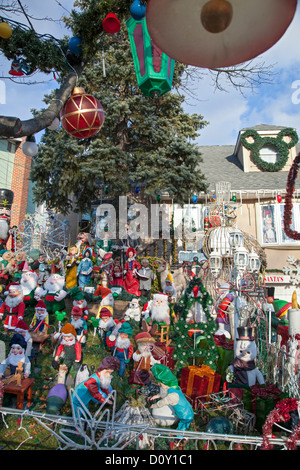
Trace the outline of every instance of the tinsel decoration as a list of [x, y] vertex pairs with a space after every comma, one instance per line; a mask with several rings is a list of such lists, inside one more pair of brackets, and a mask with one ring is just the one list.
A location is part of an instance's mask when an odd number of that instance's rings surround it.
[[[285, 422], [289, 421], [291, 417], [289, 412], [297, 410], [298, 406], [298, 399], [294, 398], [287, 398], [277, 403], [274, 409], [268, 416], [262, 429], [263, 431], [263, 441], [262, 450], [270, 450], [274, 447], [270, 443], [270, 438], [272, 435], [272, 429], [274, 424], [281, 422]], [[293, 439], [290, 443], [291, 447], [293, 444]]]
[[[298, 136], [295, 130], [291, 128], [286, 128], [281, 130], [276, 137], [261, 137], [257, 131], [253, 129], [249, 129], [244, 132], [241, 137], [242, 145], [251, 152], [250, 157], [252, 161], [261, 171], [276, 172], [284, 168], [288, 160], [289, 154], [289, 149], [295, 146], [298, 141]], [[260, 156], [260, 150], [264, 147], [275, 147], [279, 153], [279, 159], [274, 163], [269, 163], [263, 160]], [[286, 142], [282, 139], [286, 136], [290, 136], [290, 142]], [[253, 137], [254, 142], [249, 142], [246, 138]]]
[[300, 240], [300, 234], [296, 231], [291, 229], [290, 225], [292, 222], [292, 208], [293, 206], [292, 201], [293, 195], [295, 188], [295, 181], [297, 177], [300, 163], [300, 152], [296, 157], [289, 171], [287, 180], [285, 201], [284, 206], [284, 212], [283, 219], [284, 231], [287, 236], [292, 239], [296, 240]]
[[[173, 358], [176, 363], [174, 367], [175, 371], [183, 367], [187, 363], [189, 359], [202, 358], [204, 357], [204, 361], [211, 369], [216, 370], [219, 357], [219, 353], [214, 340], [214, 334], [217, 329], [216, 324], [210, 313], [210, 309], [213, 305], [213, 301], [203, 284], [201, 279], [197, 278], [189, 283], [184, 295], [180, 299], [175, 308], [180, 317], [174, 328], [175, 336], [173, 340], [175, 345], [173, 353]], [[186, 318], [191, 307], [196, 302], [201, 304], [207, 320], [207, 323], [187, 323]], [[202, 348], [198, 347], [194, 349], [193, 341], [189, 337], [188, 333], [191, 327], [195, 330], [199, 330], [204, 331], [204, 335], [206, 340], [206, 347]], [[193, 290], [196, 285], [201, 294], [198, 298], [193, 295]]]

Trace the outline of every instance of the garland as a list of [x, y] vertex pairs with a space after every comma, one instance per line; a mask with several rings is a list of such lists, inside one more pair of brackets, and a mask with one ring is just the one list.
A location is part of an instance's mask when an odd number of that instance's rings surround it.
[[[286, 128], [281, 130], [276, 137], [261, 137], [257, 131], [253, 129], [249, 129], [244, 132], [241, 137], [242, 145], [250, 151], [250, 157], [253, 162], [261, 171], [275, 172], [284, 168], [288, 160], [289, 153], [289, 149], [295, 146], [298, 141], [298, 136], [295, 130], [291, 128]], [[264, 147], [276, 147], [279, 153], [279, 160], [275, 163], [269, 163], [264, 161], [260, 156], [260, 150]], [[285, 142], [282, 138], [288, 135], [291, 139], [289, 143]], [[247, 141], [247, 137], [252, 137], [254, 140], [253, 144]]]
[[[297, 410], [298, 406], [298, 400], [295, 398], [288, 398], [281, 401], [277, 403], [275, 407], [268, 416], [263, 427], [263, 441], [262, 450], [270, 450], [274, 447], [270, 443], [270, 438], [272, 434], [272, 428], [275, 423], [284, 422], [289, 421], [290, 417], [290, 412]], [[287, 445], [291, 448], [296, 444], [295, 442], [298, 436], [299, 432], [298, 426], [296, 426], [296, 432], [292, 434]]]
[[293, 193], [295, 189], [295, 180], [296, 180], [300, 163], [300, 152], [296, 157], [289, 171], [287, 180], [285, 201], [284, 206], [284, 212], [283, 219], [284, 231], [287, 236], [292, 239], [296, 240], [300, 240], [300, 234], [296, 231], [291, 229], [290, 225], [292, 221], [292, 206], [293, 208], [292, 201]]
[[[191, 358], [205, 357], [205, 363], [210, 366], [213, 371], [217, 369], [217, 362], [219, 358], [219, 354], [214, 339], [214, 334], [216, 330], [216, 324], [210, 313], [210, 308], [213, 304], [213, 301], [199, 278], [190, 282], [184, 294], [175, 306], [175, 310], [180, 313], [180, 319], [175, 325], [174, 330], [177, 334], [174, 338], [175, 348], [173, 352], [173, 359], [177, 361], [174, 368], [176, 370], [183, 367], [186, 362]], [[186, 318], [191, 306], [195, 303], [200, 303], [204, 311], [207, 321], [206, 323], [186, 323]], [[193, 341], [188, 335], [188, 331], [191, 329], [197, 329], [204, 331], [207, 347], [194, 349]], [[202, 295], [199, 297], [194, 297], [191, 292], [196, 285]]]

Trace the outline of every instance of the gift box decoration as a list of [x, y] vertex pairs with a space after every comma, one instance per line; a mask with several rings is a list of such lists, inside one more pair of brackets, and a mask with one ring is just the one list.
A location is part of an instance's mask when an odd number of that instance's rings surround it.
[[185, 394], [193, 399], [199, 396], [208, 396], [212, 393], [218, 393], [221, 381], [221, 376], [208, 366], [206, 365], [199, 366], [191, 366], [183, 368], [181, 372], [181, 377], [180, 388]]

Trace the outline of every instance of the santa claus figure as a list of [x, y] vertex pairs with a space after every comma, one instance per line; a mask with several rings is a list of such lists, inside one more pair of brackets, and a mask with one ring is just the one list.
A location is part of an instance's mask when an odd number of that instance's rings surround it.
[[60, 332], [61, 336], [60, 339], [60, 343], [57, 349], [53, 363], [53, 368], [59, 369], [59, 364], [61, 360], [66, 365], [68, 369], [68, 373], [71, 373], [73, 375], [78, 371], [81, 358], [81, 346], [77, 339], [77, 335], [76, 331], [74, 327], [71, 323], [66, 323], [63, 327]]
[[70, 296], [73, 300], [73, 307], [77, 307], [81, 310], [82, 316], [88, 316], [89, 312], [87, 306], [87, 302], [84, 298], [84, 294], [82, 290], [77, 286], [70, 291]]
[[117, 358], [120, 362], [119, 377], [122, 380], [125, 370], [126, 365], [130, 360], [132, 356], [133, 352], [133, 345], [129, 338], [129, 337], [133, 332], [132, 328], [128, 322], [124, 322], [118, 331], [117, 335], [111, 334], [107, 339], [107, 346], [114, 349], [112, 355]]
[[20, 319], [17, 324], [15, 329], [15, 333], [22, 335], [26, 343], [26, 347], [25, 354], [29, 359], [30, 360], [32, 360], [34, 351], [33, 350], [33, 341], [31, 336], [29, 332], [29, 328], [27, 324], [23, 321], [25, 320]]
[[20, 285], [22, 286], [23, 294], [23, 300], [25, 304], [26, 308], [28, 306], [35, 306], [37, 302], [34, 296], [35, 296], [35, 291], [38, 286], [38, 276], [36, 272], [34, 271], [26, 270], [26, 263], [24, 266], [20, 281]]
[[142, 322], [142, 326], [144, 331], [148, 331], [153, 336], [158, 330], [160, 326], [170, 325], [170, 311], [168, 299], [168, 295], [161, 293], [153, 294], [153, 298], [150, 304], [149, 309], [149, 316]]
[[18, 321], [24, 317], [25, 305], [23, 301], [23, 294], [21, 286], [18, 284], [10, 284], [7, 289], [6, 293], [6, 299], [2, 304], [0, 308], [0, 319], [2, 319], [4, 314], [7, 314], [4, 322], [4, 329], [5, 333], [15, 330]]
[[107, 288], [104, 287], [100, 285], [96, 290], [94, 294], [94, 296], [100, 296], [102, 297], [98, 314], [97, 313], [97, 318], [99, 318], [100, 310], [104, 306], [108, 308], [111, 312], [113, 315], [114, 302], [114, 298], [111, 289]]
[[98, 328], [101, 339], [102, 338], [104, 346], [106, 347], [107, 345], [106, 341], [107, 337], [111, 334], [116, 325], [116, 323], [114, 319], [113, 320], [112, 312], [105, 306], [100, 309], [99, 316], [100, 318]]
[[29, 326], [29, 328], [34, 330], [35, 333], [42, 334], [47, 334], [49, 326], [49, 317], [45, 303], [41, 300], [36, 304], [35, 309], [35, 313], [31, 322]]
[[85, 344], [86, 340], [87, 331], [87, 327], [86, 318], [84, 317], [80, 308], [76, 306], [75, 305], [72, 309], [71, 314], [71, 323], [74, 327], [76, 331], [77, 337], [78, 342], [81, 344]]
[[22, 363], [23, 367], [24, 377], [25, 378], [29, 377], [31, 370], [31, 363], [25, 353], [26, 347], [26, 342], [24, 338], [19, 334], [14, 334], [9, 344], [10, 348], [10, 352], [8, 356], [0, 365], [0, 379], [3, 375], [7, 376], [14, 375], [19, 363]]
[[124, 318], [126, 322], [127, 321], [133, 320], [137, 322], [139, 322], [141, 318], [141, 311], [139, 303], [139, 301], [137, 298], [133, 298], [129, 303], [129, 305], [126, 311], [125, 310], [125, 314]]
[[65, 309], [65, 298], [67, 293], [64, 289], [65, 279], [59, 273], [55, 273], [50, 275], [49, 279], [44, 283], [44, 288], [38, 287], [35, 292], [35, 300], [42, 300], [43, 297], [49, 315], [53, 314], [57, 311], [61, 311]]

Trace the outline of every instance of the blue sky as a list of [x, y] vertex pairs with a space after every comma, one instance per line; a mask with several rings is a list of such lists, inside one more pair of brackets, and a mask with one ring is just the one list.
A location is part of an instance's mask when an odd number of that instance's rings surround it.
[[[283, 37], [270, 49], [255, 60], [256, 63], [264, 61], [266, 65], [273, 64], [273, 80], [271, 84], [264, 84], [255, 89], [253, 93], [246, 90], [243, 95], [225, 83], [226, 91], [215, 91], [213, 82], [206, 73], [200, 81], [192, 85], [198, 100], [188, 99], [184, 107], [187, 112], [194, 113], [200, 113], [210, 124], [202, 131], [197, 143], [201, 145], [234, 145], [239, 131], [242, 127], [250, 127], [261, 123], [295, 127], [300, 136], [300, 66], [298, 46], [299, 45], [300, 13], [298, 6], [295, 18]], [[38, 73], [29, 78], [20, 79], [18, 84], [12, 82], [1, 77], [7, 77], [10, 66], [10, 62], [1, 57], [0, 62], [0, 80], [5, 82], [6, 94], [6, 103], [0, 103], [0, 114], [19, 117], [24, 120], [31, 117], [30, 108], [38, 109], [43, 106], [43, 96], [52, 89], [58, 86], [54, 78]], [[28, 7], [28, 11], [40, 18], [50, 17], [57, 20], [72, 9], [74, 0], [48, 0], [44, 2], [37, 0], [23, 0]], [[65, 34], [71, 35], [70, 31], [64, 29], [62, 25], [57, 22], [49, 21], [33, 21], [34, 26], [39, 33], [50, 33], [57, 37], [61, 37]], [[44, 82], [34, 85], [25, 84], [33, 80]], [[18, 20], [26, 25], [26, 19], [20, 16]], [[39, 140], [41, 133], [35, 137]]]

